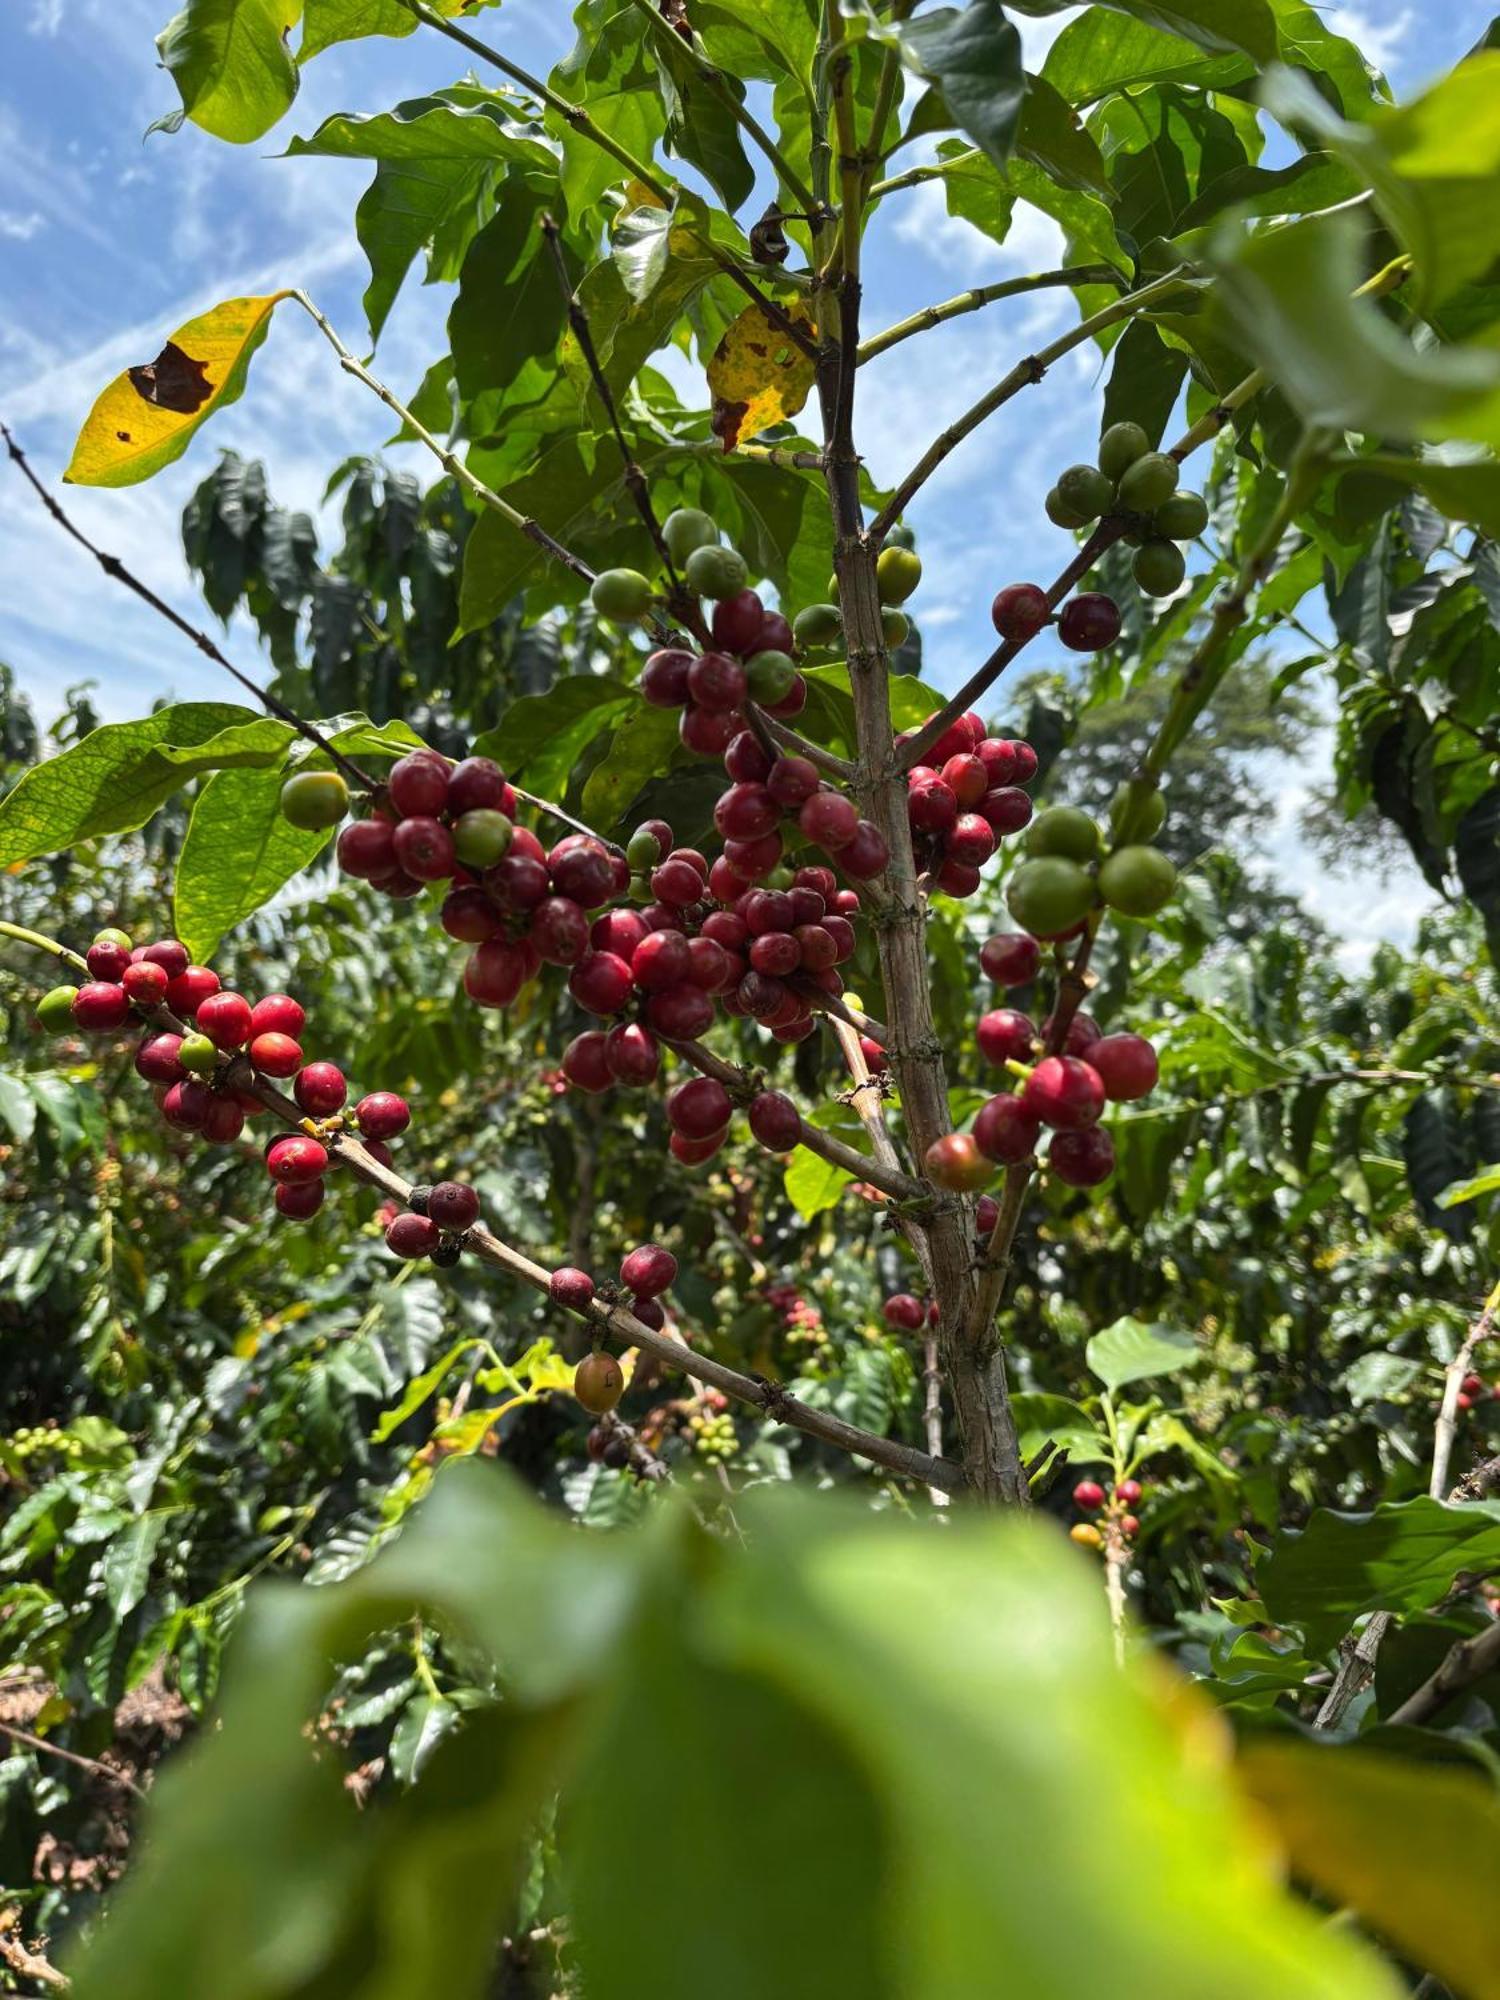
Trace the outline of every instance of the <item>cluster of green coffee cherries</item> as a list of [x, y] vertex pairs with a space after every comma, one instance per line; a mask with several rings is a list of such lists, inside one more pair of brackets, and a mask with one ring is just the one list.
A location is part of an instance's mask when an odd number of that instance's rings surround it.
[[1111, 425], [1101, 437], [1097, 464], [1077, 464], [1064, 471], [1046, 496], [1045, 511], [1060, 528], [1081, 529], [1104, 517], [1126, 517], [1125, 540], [1137, 550], [1132, 565], [1135, 582], [1149, 597], [1169, 597], [1181, 586], [1187, 569], [1181, 545], [1201, 535], [1208, 522], [1208, 507], [1201, 494], [1179, 488], [1179, 465], [1169, 454], [1154, 450], [1143, 427], [1128, 421]]
[[1177, 876], [1173, 862], [1150, 842], [1163, 824], [1166, 806], [1158, 790], [1137, 798], [1133, 787], [1122, 787], [1116, 798], [1112, 823], [1128, 826], [1132, 838], [1112, 844], [1097, 821], [1080, 807], [1058, 806], [1039, 813], [1024, 835], [1025, 859], [1012, 871], [1006, 886], [1006, 903], [1017, 924], [1040, 940], [1070, 937], [1101, 903], [1121, 917], [1145, 921], [1160, 912], [1175, 891]]

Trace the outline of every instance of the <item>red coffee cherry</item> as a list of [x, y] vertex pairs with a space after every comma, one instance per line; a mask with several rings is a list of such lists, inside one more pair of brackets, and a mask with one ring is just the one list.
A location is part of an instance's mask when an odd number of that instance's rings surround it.
[[640, 1024], [630, 1023], [613, 1027], [604, 1038], [603, 1055], [609, 1081], [618, 1083], [627, 1088], [643, 1088], [655, 1082], [660, 1070], [660, 1048], [653, 1035]]
[[725, 750], [723, 760], [726, 773], [737, 782], [763, 783], [773, 767], [774, 759], [751, 729], [742, 729], [731, 740]]
[[452, 876], [457, 865], [452, 835], [436, 817], [414, 816], [402, 820], [394, 832], [395, 861], [406, 874], [420, 883], [441, 880]]
[[452, 889], [445, 897], [440, 910], [440, 922], [444, 931], [455, 940], [471, 944], [482, 943], [498, 933], [502, 927], [501, 914], [486, 892], [478, 886], [463, 886]]
[[543, 962], [557, 966], [574, 965], [590, 948], [590, 924], [584, 909], [568, 896], [556, 895], [545, 899], [534, 912], [529, 935], [532, 943]]
[[924, 1160], [926, 1175], [938, 1186], [952, 1192], [977, 1192], [991, 1179], [993, 1169], [970, 1134], [953, 1133], [937, 1140], [928, 1148]]
[[980, 962], [982, 970], [995, 985], [1007, 988], [1028, 984], [1036, 978], [1041, 966], [1041, 949], [1037, 940], [1027, 933], [999, 933], [989, 939], [981, 949]]
[[621, 1282], [640, 1300], [650, 1300], [668, 1289], [674, 1281], [678, 1270], [677, 1259], [669, 1252], [654, 1243], [637, 1247], [625, 1256], [620, 1267]]
[[920, 1330], [926, 1317], [926, 1311], [920, 1300], [911, 1294], [899, 1293], [886, 1298], [883, 1308], [883, 1316], [887, 1324], [907, 1332]]
[[689, 1140], [704, 1140], [722, 1132], [729, 1122], [733, 1108], [728, 1092], [717, 1079], [699, 1075], [676, 1085], [667, 1095], [665, 1107], [668, 1120], [675, 1130]]
[[986, 1158], [999, 1164], [1013, 1164], [1031, 1158], [1040, 1134], [1040, 1122], [1024, 1106], [1020, 1098], [1014, 1095], [997, 1095], [986, 1102], [976, 1116], [973, 1129], [975, 1142]]
[[1114, 1490], [1115, 1497], [1127, 1506], [1133, 1506], [1139, 1503], [1143, 1496], [1143, 1489], [1140, 1483], [1131, 1477], [1116, 1483]]
[[717, 992], [731, 975], [732, 963], [729, 953], [711, 938], [700, 936], [689, 941], [689, 982], [709, 993]]
[[273, 1195], [274, 1205], [280, 1214], [290, 1219], [306, 1220], [318, 1212], [325, 1200], [325, 1187], [321, 1179], [298, 1184], [277, 1184]]
[[795, 1103], [783, 1093], [763, 1090], [751, 1102], [748, 1113], [749, 1126], [755, 1139], [769, 1151], [780, 1154], [790, 1152], [800, 1143], [802, 1130], [801, 1116]]
[[1045, 627], [1052, 617], [1045, 590], [1032, 583], [1017, 583], [1002, 588], [993, 599], [991, 615], [993, 625], [1001, 638], [1012, 644], [1024, 644]]
[[1044, 1058], [1034, 1069], [1023, 1087], [1022, 1098], [1025, 1108], [1042, 1122], [1057, 1129], [1079, 1130], [1097, 1123], [1106, 1100], [1104, 1086], [1098, 1073], [1086, 1061], [1066, 1055]]
[[1025, 792], [1014, 786], [1003, 786], [987, 792], [976, 809], [979, 814], [997, 835], [1003, 836], [1020, 830], [1030, 822], [1034, 809], [1031, 800]]
[[636, 947], [629, 960], [632, 980], [637, 987], [646, 992], [662, 991], [687, 982], [692, 974], [692, 956], [688, 939], [680, 930], [669, 928], [649, 932]]
[[1084, 1480], [1075, 1485], [1072, 1496], [1075, 1504], [1085, 1511], [1095, 1511], [1103, 1506], [1106, 1497], [1103, 1487], [1095, 1480]]
[[870, 820], [858, 819], [853, 836], [837, 850], [839, 863], [846, 873], [858, 880], [870, 879], [884, 872], [890, 861], [889, 847], [879, 829]]
[[954, 863], [979, 868], [992, 857], [996, 846], [995, 834], [984, 817], [978, 813], [966, 813], [959, 817], [945, 839], [946, 854]]
[[670, 1040], [681, 1041], [694, 1040], [712, 1025], [715, 1010], [713, 1000], [702, 988], [690, 983], [684, 983], [653, 994], [647, 1002], [646, 1014], [649, 1025], [657, 1033]]
[[436, 1183], [429, 1194], [427, 1206], [428, 1217], [442, 1229], [459, 1235], [472, 1227], [479, 1218], [480, 1202], [476, 1191], [469, 1185], [452, 1181]]
[[406, 1101], [395, 1092], [383, 1091], [368, 1094], [355, 1105], [355, 1119], [362, 1137], [373, 1140], [386, 1140], [399, 1135], [409, 1126], [411, 1114]]
[[1087, 1059], [1102, 1079], [1107, 1097], [1113, 1101], [1134, 1101], [1144, 1097], [1155, 1087], [1159, 1077], [1159, 1067], [1155, 1048], [1143, 1037], [1127, 1032], [1100, 1037], [1087, 1051]]
[[196, 1027], [219, 1048], [225, 1050], [239, 1049], [250, 1039], [252, 1031], [252, 1009], [250, 1003], [238, 994], [222, 991], [208, 995], [199, 1005], [195, 1018]]
[[766, 617], [760, 597], [754, 590], [743, 589], [734, 596], [717, 602], [712, 615], [711, 627], [716, 644], [730, 652], [741, 653], [760, 648]]
[[173, 1012], [190, 1019], [194, 1019], [198, 1008], [205, 999], [219, 990], [221, 983], [218, 974], [209, 968], [190, 964], [182, 973], [171, 978], [166, 991], [166, 1003]]
[[652, 894], [658, 901], [674, 910], [689, 907], [702, 899], [705, 883], [692, 864], [680, 855], [674, 854], [653, 870], [649, 879]]
[[873, 1075], [884, 1072], [889, 1067], [889, 1059], [882, 1045], [867, 1036], [861, 1035], [860, 1046], [867, 1066]]
[[719, 798], [714, 813], [715, 827], [726, 840], [755, 841], [776, 830], [781, 809], [768, 787], [761, 783], [746, 782], [733, 785]]
[[602, 842], [586, 835], [568, 835], [553, 848], [546, 858], [552, 885], [558, 895], [569, 898], [585, 910], [597, 909], [606, 902], [615, 889], [614, 858]]
[[213, 1097], [207, 1086], [196, 1078], [188, 1077], [168, 1087], [162, 1102], [162, 1113], [168, 1123], [181, 1130], [200, 1130]]
[[999, 1203], [994, 1197], [987, 1194], [980, 1196], [976, 1206], [976, 1229], [980, 1236], [987, 1237], [993, 1230], [999, 1218]]
[[795, 812], [819, 790], [820, 780], [816, 766], [808, 759], [795, 755], [784, 755], [775, 760], [765, 780], [766, 788], [778, 805], [788, 812]]
[[304, 1066], [297, 1074], [293, 1086], [293, 1094], [300, 1107], [311, 1117], [330, 1117], [342, 1108], [347, 1099], [347, 1083], [341, 1070], [333, 1062], [321, 1061]]
[[1085, 592], [1077, 595], [1065, 605], [1058, 619], [1058, 636], [1063, 644], [1073, 650], [1095, 652], [1113, 644], [1119, 635], [1122, 623], [1119, 608], [1113, 599], [1103, 593]]
[[388, 1248], [401, 1259], [410, 1261], [429, 1256], [439, 1246], [441, 1235], [438, 1225], [429, 1218], [409, 1211], [403, 1211], [395, 1216], [385, 1229], [385, 1240]]
[[830, 790], [822, 790], [815, 793], [803, 803], [798, 816], [799, 827], [805, 837], [830, 852], [839, 852], [853, 840], [860, 825], [859, 815], [853, 802], [840, 793]]
[[969, 714], [956, 718], [930, 748], [928, 756], [933, 767], [940, 768], [950, 757], [972, 753], [985, 734], [983, 724]]
[[402, 757], [392, 768], [387, 780], [387, 789], [392, 807], [403, 821], [415, 818], [435, 818], [443, 812], [447, 804], [450, 774], [446, 760], [431, 750], [420, 750]]
[[514, 840], [512, 851], [486, 871], [483, 879], [485, 890], [503, 910], [518, 915], [529, 913], [549, 895], [550, 885], [546, 862], [539, 856], [515, 852]]
[[702, 1139], [693, 1139], [678, 1131], [673, 1131], [669, 1136], [669, 1149], [673, 1157], [681, 1164], [691, 1166], [702, 1164], [715, 1155], [722, 1147], [727, 1134], [727, 1127]]
[[133, 1005], [143, 1008], [152, 1008], [164, 1000], [169, 981], [165, 969], [158, 964], [142, 960], [127, 964], [119, 982]]
[[610, 952], [590, 952], [574, 967], [569, 979], [569, 992], [587, 1011], [600, 1015], [619, 1013], [626, 1005], [633, 989], [630, 966], [622, 959]]
[[663, 708], [682, 708], [689, 698], [688, 675], [696, 656], [681, 648], [664, 648], [651, 654], [643, 667], [639, 684], [641, 695], [651, 705]]
[[507, 811], [507, 795], [510, 789], [500, 766], [487, 757], [470, 757], [459, 762], [448, 777], [444, 809], [454, 820], [473, 810]]
[[942, 835], [956, 824], [959, 810], [957, 798], [950, 787], [937, 774], [925, 773], [921, 781], [910, 783], [908, 795], [908, 816], [910, 824], [919, 831]]
[[678, 733], [684, 746], [697, 755], [712, 757], [720, 756], [733, 738], [744, 727], [743, 718], [737, 711], [721, 712], [697, 706], [691, 706], [684, 710]]
[[394, 827], [384, 820], [368, 819], [349, 822], [340, 830], [335, 847], [337, 864], [342, 872], [356, 879], [373, 881], [389, 872], [395, 865]]
[[1000, 1067], [1010, 1060], [1025, 1062], [1030, 1058], [1036, 1038], [1036, 1027], [1028, 1015], [1012, 1009], [997, 1009], [983, 1015], [976, 1026], [976, 1039], [981, 1055], [990, 1064]]
[[264, 1033], [278, 1033], [295, 1039], [300, 1036], [306, 1021], [305, 1011], [295, 999], [285, 994], [271, 994], [264, 997], [254, 1004], [251, 1010], [250, 1034], [252, 1039]]
[[1093, 1187], [1102, 1184], [1115, 1170], [1115, 1152], [1113, 1142], [1107, 1130], [1097, 1125], [1087, 1129], [1058, 1131], [1054, 1135], [1048, 1150], [1048, 1164], [1059, 1180], [1068, 1186]]
[[561, 1068], [570, 1083], [590, 1094], [599, 1094], [609, 1089], [615, 1080], [606, 1058], [606, 1034], [599, 1029], [581, 1033], [571, 1041], [563, 1054]]
[[595, 1296], [595, 1287], [590, 1274], [576, 1267], [563, 1266], [552, 1272], [549, 1281], [549, 1294], [555, 1303], [579, 1311], [585, 1311]]
[[131, 952], [113, 939], [96, 941], [86, 953], [86, 964], [92, 980], [103, 983], [123, 983], [123, 976], [131, 961]]
[[573, 1393], [582, 1406], [592, 1414], [605, 1415], [620, 1402], [625, 1386], [624, 1374], [615, 1356], [602, 1351], [596, 1351], [579, 1362], [574, 1374]]
[[697, 657], [688, 672], [688, 691], [697, 708], [714, 713], [732, 713], [740, 710], [746, 695], [746, 678], [743, 666], [726, 652], [711, 651]]
[[330, 1157], [326, 1148], [318, 1141], [306, 1135], [290, 1135], [274, 1141], [266, 1155], [267, 1172], [274, 1181], [291, 1184], [300, 1184], [318, 1179], [328, 1170]]
[[528, 957], [519, 944], [501, 936], [494, 936], [478, 946], [466, 962], [463, 973], [463, 985], [468, 996], [480, 1007], [502, 1009], [512, 1004], [527, 979]]
[[1014, 784], [1024, 786], [1035, 777], [1038, 766], [1037, 753], [1031, 744], [1021, 739], [1015, 739], [1010, 746], [1015, 759]]
[[121, 1027], [130, 1016], [130, 1001], [124, 986], [111, 982], [95, 981], [81, 986], [73, 996], [70, 1010], [74, 1023], [85, 1032], [108, 1032]]
[[237, 1098], [214, 1094], [205, 1110], [202, 1128], [205, 1138], [211, 1143], [231, 1143], [240, 1137], [245, 1123], [245, 1113]]
[[174, 1033], [149, 1033], [138, 1046], [134, 1064], [137, 1073], [146, 1081], [160, 1085], [169, 1085], [182, 1081], [185, 1072], [178, 1058], [183, 1038]]
[[973, 753], [964, 753], [948, 758], [943, 764], [939, 773], [940, 779], [953, 793], [961, 810], [970, 811], [976, 806], [990, 788], [988, 776], [982, 761]]
[[299, 1044], [289, 1036], [281, 1033], [266, 1033], [255, 1035], [249, 1044], [247, 1053], [252, 1066], [264, 1075], [279, 1079], [292, 1077], [302, 1065], [303, 1053]]
[[185, 946], [175, 939], [155, 941], [144, 948], [142, 955], [144, 961], [160, 965], [171, 981], [186, 972], [190, 963], [190, 956]]

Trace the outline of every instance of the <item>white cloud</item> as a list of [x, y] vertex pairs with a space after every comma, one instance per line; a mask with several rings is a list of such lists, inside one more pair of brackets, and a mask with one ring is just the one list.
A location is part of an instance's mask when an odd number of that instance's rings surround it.
[[37, 35], [55, 36], [61, 27], [64, 11], [64, 0], [33, 0], [33, 7], [28, 23], [28, 32]]
[[1369, 61], [1382, 70], [1388, 70], [1392, 62], [1402, 50], [1414, 22], [1413, 10], [1404, 6], [1392, 17], [1383, 21], [1376, 19], [1366, 6], [1340, 5], [1332, 8], [1327, 15], [1327, 25], [1334, 32], [1350, 40]]
[[29, 241], [45, 227], [45, 217], [36, 209], [25, 213], [0, 210], [0, 236], [23, 242]]

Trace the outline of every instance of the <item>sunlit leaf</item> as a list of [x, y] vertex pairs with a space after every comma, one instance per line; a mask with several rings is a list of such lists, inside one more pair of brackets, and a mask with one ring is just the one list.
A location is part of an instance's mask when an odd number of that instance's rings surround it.
[[[727, 330], [710, 359], [706, 376], [713, 401], [713, 429], [727, 448], [793, 416], [804, 406], [815, 379], [814, 361], [755, 304], [751, 304]], [[798, 320], [805, 334], [812, 335], [810, 321]]]

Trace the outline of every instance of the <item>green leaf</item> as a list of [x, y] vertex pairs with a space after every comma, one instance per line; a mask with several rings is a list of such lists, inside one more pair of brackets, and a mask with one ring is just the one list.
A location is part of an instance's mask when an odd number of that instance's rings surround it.
[[891, 31], [909, 68], [939, 90], [955, 122], [990, 159], [1003, 168], [1014, 147], [1027, 89], [1018, 30], [1006, 18], [998, 0], [971, 0], [963, 9], [945, 7], [905, 22]]
[[1075, 1465], [1110, 1459], [1109, 1442], [1081, 1405], [1062, 1395], [1021, 1392], [1011, 1398], [1022, 1458], [1031, 1461], [1049, 1440], [1069, 1455]]
[[[1500, 1799], [1488, 1778], [1351, 1747], [1257, 1740], [1247, 1745], [1238, 1764], [1239, 1777], [1265, 1814], [1295, 1873], [1335, 1905], [1353, 1910], [1402, 1954], [1473, 2000], [1493, 2000], [1500, 1991], [1491, 1939], [1471, 1915], [1489, 1895], [1500, 1868]], [[1399, 1840], [1371, 1837], [1378, 1828], [1400, 1829]]]
[[324, 121], [309, 138], [293, 138], [287, 154], [376, 160], [378, 171], [356, 210], [356, 231], [372, 271], [364, 302], [372, 338], [377, 338], [412, 261], [453, 219], [472, 212], [478, 226], [478, 195], [490, 174], [512, 163], [542, 171], [556, 170], [556, 148], [533, 127], [516, 119], [508, 101], [468, 85], [401, 102], [391, 111], [369, 116], [339, 114]]
[[528, 361], [554, 352], [567, 318], [566, 296], [541, 230], [541, 217], [556, 196], [556, 183], [536, 174], [510, 173], [498, 191], [496, 213], [473, 240], [460, 272], [458, 294], [448, 321], [456, 383], [465, 397], [508, 389]]
[[1358, 123], [1347, 122], [1334, 112], [1307, 76], [1279, 68], [1266, 77], [1261, 100], [1282, 123], [1313, 133], [1318, 143], [1345, 161], [1373, 191], [1377, 207], [1415, 263], [1418, 298], [1423, 305], [1437, 305], [1469, 280], [1484, 276], [1500, 253], [1500, 219], [1492, 193], [1500, 166], [1500, 50], [1485, 50], [1469, 57], [1427, 92], [1399, 108], [1374, 110]]
[[1064, 96], [1045, 76], [1026, 75], [1025, 96], [1016, 144], [1019, 152], [1060, 185], [1090, 190], [1108, 199], [1113, 192], [1100, 148]]
[[1360, 224], [1342, 213], [1253, 234], [1221, 238], [1216, 249], [1222, 300], [1238, 341], [1268, 372], [1305, 420], [1337, 429], [1354, 429], [1401, 439], [1461, 437], [1500, 444], [1500, 355], [1482, 349], [1433, 346], [1419, 352], [1370, 300], [1350, 296], [1362, 279]]
[[141, 720], [101, 726], [68, 750], [28, 771], [0, 804], [0, 867], [26, 861], [103, 834], [130, 831], [144, 824], [170, 795], [203, 771], [234, 765], [266, 767], [279, 759], [292, 732], [288, 725], [227, 703], [187, 703], [168, 706]]
[[1162, 1325], [1148, 1325], [1127, 1315], [1091, 1338], [1086, 1349], [1086, 1361], [1092, 1373], [1110, 1389], [1116, 1389], [1139, 1380], [1177, 1372], [1199, 1361], [1202, 1352], [1193, 1338]]
[[1254, 74], [1253, 65], [1240, 54], [1206, 54], [1199, 45], [1141, 21], [1124, 21], [1101, 5], [1089, 7], [1068, 23], [1048, 51], [1041, 74], [1070, 102], [1081, 107], [1135, 84], [1175, 81], [1211, 88], [1241, 82]]
[[457, 1728], [461, 1716], [453, 1701], [423, 1693], [406, 1706], [391, 1737], [389, 1755], [392, 1774], [400, 1784], [410, 1785], [419, 1778], [440, 1743]]
[[1406, 1502], [1384, 1502], [1368, 1513], [1342, 1514], [1319, 1508], [1302, 1532], [1282, 1532], [1256, 1562], [1256, 1580], [1272, 1622], [1346, 1626], [1351, 1618], [1380, 1608], [1400, 1614], [1424, 1609], [1444, 1596], [1459, 1571], [1485, 1572], [1500, 1566], [1500, 1502], [1484, 1501], [1452, 1505], [1425, 1496]]
[[[1266, 64], [1275, 58], [1278, 47], [1276, 23], [1268, 0], [1100, 0], [1101, 5], [1208, 50], [1238, 51]], [[1065, 10], [1073, 0], [1010, 0], [1014, 12], [1032, 16], [1047, 16]]]
[[[612, 440], [570, 434], [549, 441], [529, 473], [505, 486], [501, 495], [525, 517], [539, 519], [565, 546], [576, 547], [578, 526], [591, 520], [606, 499], [623, 490], [619, 455]], [[461, 588], [459, 637], [487, 625], [550, 558], [518, 526], [489, 508], [481, 514], [466, 544]]]
[[288, 47], [288, 34], [302, 14], [302, 0], [190, 0], [157, 37], [157, 54], [177, 85], [187, 117], [217, 138], [244, 144], [261, 137], [289, 109], [298, 88], [298, 69]]
[[784, 1189], [788, 1199], [805, 1220], [837, 1205], [843, 1189], [854, 1179], [852, 1174], [799, 1144], [788, 1161], [783, 1176]]
[[1483, 916], [1491, 960], [1500, 965], [1500, 787], [1489, 789], [1466, 810], [1454, 833], [1454, 863], [1465, 891]]
[[738, 122], [721, 92], [743, 102], [744, 86], [735, 75], [721, 73], [718, 89], [706, 81], [697, 61], [675, 31], [663, 24], [652, 40], [667, 114], [667, 147], [701, 172], [731, 212], [737, 210], [753, 192], [756, 174], [746, 155]]
[[279, 810], [284, 773], [279, 769], [223, 769], [212, 774], [197, 795], [176, 870], [173, 895], [175, 929], [196, 963], [206, 963], [227, 933], [269, 901], [291, 878], [309, 865], [334, 836], [331, 827], [309, 832], [293, 827]]
[[1346, 1370], [1342, 1378], [1342, 1385], [1352, 1405], [1358, 1409], [1372, 1402], [1402, 1395], [1412, 1386], [1422, 1373], [1423, 1364], [1418, 1360], [1388, 1352], [1377, 1351], [1363, 1355]]
[[167, 1524], [168, 1516], [164, 1511], [140, 1515], [108, 1543], [100, 1567], [106, 1598], [117, 1621], [125, 1619], [145, 1595], [152, 1561]]
[[1469, 1202], [1500, 1189], [1500, 1165], [1494, 1165], [1483, 1170], [1476, 1176], [1465, 1180], [1453, 1182], [1439, 1193], [1436, 1198], [1438, 1207], [1446, 1209]]
[[589, 776], [581, 797], [580, 814], [589, 824], [608, 830], [618, 826], [645, 785], [667, 769], [679, 744], [680, 713], [656, 708], [642, 701], [625, 712], [604, 755]]
[[1154, 326], [1143, 319], [1129, 325], [1115, 347], [1100, 423], [1101, 432], [1115, 422], [1128, 418], [1145, 428], [1154, 446], [1160, 441], [1177, 402], [1187, 367], [1187, 357], [1180, 349], [1169, 346]]
[[38, 1104], [22, 1078], [0, 1070], [0, 1114], [14, 1141], [23, 1145], [30, 1139], [35, 1128]]
[[512, 703], [495, 729], [485, 732], [474, 744], [474, 754], [494, 756], [517, 781], [547, 797], [562, 797], [578, 757], [595, 738], [639, 703], [639, 696], [619, 682], [605, 676], [581, 675], [565, 677], [544, 694], [524, 697]]
[[399, 1403], [381, 1416], [372, 1434], [372, 1442], [383, 1443], [435, 1392], [457, 1360], [476, 1344], [472, 1337], [464, 1336], [458, 1340], [428, 1369], [409, 1384]]

